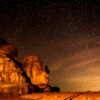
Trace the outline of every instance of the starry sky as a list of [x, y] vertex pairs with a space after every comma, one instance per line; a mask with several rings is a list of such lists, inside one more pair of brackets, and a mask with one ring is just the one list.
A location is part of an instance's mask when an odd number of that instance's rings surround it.
[[44, 62], [44, 64], [48, 65], [50, 70], [50, 80], [49, 84], [60, 87], [62, 92], [73, 91], [89, 91], [87, 90], [95, 91], [99, 91], [100, 89], [100, 9], [99, 0], [69, 0], [65, 2], [58, 2], [54, 0], [48, 2], [45, 0], [41, 0], [39, 1], [37, 0], [33, 2], [33, 0], [1, 0], [0, 3], [0, 37], [5, 39], [11, 44], [15, 45], [18, 49], [19, 53], [18, 57], [22, 59], [24, 59], [25, 56], [30, 55], [37, 55], [41, 58], [39, 59]]

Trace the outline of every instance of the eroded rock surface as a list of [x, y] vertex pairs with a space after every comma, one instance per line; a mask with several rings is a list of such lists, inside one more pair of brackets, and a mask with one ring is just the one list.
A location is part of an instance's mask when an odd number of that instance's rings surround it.
[[46, 66], [40, 61], [38, 56], [27, 56], [24, 58], [24, 62], [23, 62], [17, 57], [18, 53], [18, 51], [16, 47], [7, 43], [8, 42], [3, 39], [0, 39], [0, 95], [18, 95], [31, 93], [36, 92], [51, 92], [52, 89], [51, 86], [48, 85], [49, 79], [49, 71], [47, 66]]
[[0, 55], [0, 73], [1, 77], [0, 75], [1, 82], [0, 80], [1, 84], [2, 82], [11, 83], [25, 83], [26, 81], [25, 77], [22, 75], [23, 73], [18, 65], [11, 59], [5, 55]]
[[24, 92], [28, 93], [28, 84], [26, 79], [23, 75], [23, 72], [20, 68], [13, 60], [13, 59], [10, 58], [3, 54], [1, 55], [0, 53], [0, 91], [1, 89], [0, 93], [5, 94], [5, 93], [10, 95], [11, 94], [23, 94]]
[[27, 56], [26, 58], [25, 56], [23, 67], [27, 75], [30, 79], [32, 84], [35, 85], [36, 85], [40, 88], [44, 88], [47, 86], [49, 79], [48, 80], [49, 76], [49, 75], [46, 70], [46, 66], [41, 63], [38, 57], [39, 56]]

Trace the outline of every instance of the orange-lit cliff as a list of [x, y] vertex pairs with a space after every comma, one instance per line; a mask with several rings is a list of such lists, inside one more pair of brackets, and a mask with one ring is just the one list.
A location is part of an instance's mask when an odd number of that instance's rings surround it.
[[[28, 56], [24, 58], [24, 62], [23, 62], [17, 57], [18, 53], [18, 51], [15, 46], [8, 44], [5, 40], [1, 39], [0, 42], [0, 92], [1, 96], [13, 96], [27, 94], [37, 92], [49, 92], [55, 89], [50, 87], [52, 86], [48, 85], [49, 79], [49, 71], [47, 66], [45, 65], [40, 61], [38, 56]], [[58, 89], [59, 91], [59, 88]]]

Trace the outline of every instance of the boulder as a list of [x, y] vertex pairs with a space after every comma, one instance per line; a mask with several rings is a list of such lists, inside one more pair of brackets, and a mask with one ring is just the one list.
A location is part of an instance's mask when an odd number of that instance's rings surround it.
[[32, 84], [38, 86], [40, 88], [45, 88], [47, 86], [49, 79], [48, 80], [49, 76], [49, 75], [46, 70], [47, 68], [47, 66], [43, 65], [41, 61], [40, 61], [38, 56], [26, 56], [24, 59], [23, 68], [27, 75], [30, 79]]
[[18, 55], [18, 51], [16, 47], [12, 45], [3, 45], [0, 49], [0, 54], [4, 54], [7, 55], [14, 57]]

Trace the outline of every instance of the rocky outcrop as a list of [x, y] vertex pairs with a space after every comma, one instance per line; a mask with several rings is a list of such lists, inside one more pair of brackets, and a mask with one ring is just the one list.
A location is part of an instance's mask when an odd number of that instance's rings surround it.
[[18, 51], [16, 47], [7, 43], [7, 41], [3, 39], [0, 39], [0, 54], [3, 54], [8, 55], [14, 57], [18, 55]]
[[49, 76], [49, 75], [46, 70], [47, 69], [45, 65], [44, 66], [40, 60], [39, 60], [38, 56], [29, 56], [25, 57], [24, 61], [23, 68], [27, 75], [30, 79], [32, 84], [38, 86], [40, 88], [45, 88], [47, 86], [49, 79], [48, 80]]
[[2, 46], [1, 46], [0, 50], [0, 54], [3, 54], [8, 55], [14, 57], [18, 55], [18, 51], [16, 47], [12, 45], [4, 45]]
[[[49, 79], [49, 71], [47, 66], [45, 65], [40, 61], [38, 56], [27, 56], [24, 58], [24, 62], [23, 62], [17, 57], [18, 53], [18, 51], [15, 46], [8, 44], [5, 40], [1, 39], [0, 40], [0, 95], [17, 95], [26, 94], [34, 92], [50, 92], [52, 91], [52, 87], [48, 85]], [[58, 90], [57, 88], [56, 90]]]
[[22, 63], [17, 56], [18, 52], [15, 46], [11, 45], [8, 44], [4, 39], [0, 39], [0, 95], [16, 95], [27, 94], [29, 91], [29, 83], [27, 82], [27, 78], [26, 78], [24, 73], [22, 69]]
[[1, 55], [0, 53], [0, 90], [1, 90], [0, 92], [3, 94], [13, 95], [17, 94], [21, 95], [19, 94], [26, 94], [28, 93], [28, 89], [29, 83], [28, 85], [27, 80], [23, 74], [23, 72], [19, 66], [18, 66], [14, 60], [10, 58], [3, 54]]

